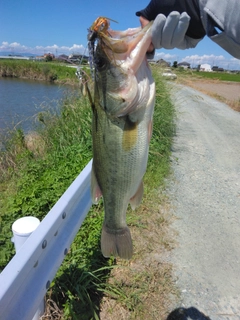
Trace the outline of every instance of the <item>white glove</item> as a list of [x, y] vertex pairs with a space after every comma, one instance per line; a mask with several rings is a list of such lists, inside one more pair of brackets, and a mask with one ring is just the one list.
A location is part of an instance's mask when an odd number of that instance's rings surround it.
[[158, 14], [154, 21], [152, 28], [152, 42], [155, 48], [159, 49], [160, 48], [171, 49], [176, 48], [181, 49], [194, 48], [201, 39], [194, 39], [189, 37], [185, 35], [189, 25], [190, 19], [189, 15], [185, 12], [181, 13], [173, 11], [167, 17], [162, 14]]

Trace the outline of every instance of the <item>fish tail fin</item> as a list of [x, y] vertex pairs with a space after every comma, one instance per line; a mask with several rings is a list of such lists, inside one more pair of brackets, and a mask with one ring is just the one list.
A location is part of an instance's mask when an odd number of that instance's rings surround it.
[[131, 235], [130, 231], [128, 227], [126, 227], [116, 230], [108, 228], [104, 223], [102, 230], [101, 239], [101, 249], [104, 257], [117, 256], [118, 256], [123, 259], [131, 259], [133, 253], [133, 249]]

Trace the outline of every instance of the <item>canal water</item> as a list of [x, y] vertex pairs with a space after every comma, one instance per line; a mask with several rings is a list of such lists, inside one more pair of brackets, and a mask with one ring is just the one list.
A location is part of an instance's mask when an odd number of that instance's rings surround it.
[[33, 130], [37, 122], [37, 115], [39, 112], [46, 111], [50, 109], [56, 111], [58, 110], [60, 102], [66, 95], [70, 93], [71, 89], [63, 86], [40, 81], [36, 81], [8, 78], [0, 78], [0, 135], [16, 127], [21, 127], [26, 132]]

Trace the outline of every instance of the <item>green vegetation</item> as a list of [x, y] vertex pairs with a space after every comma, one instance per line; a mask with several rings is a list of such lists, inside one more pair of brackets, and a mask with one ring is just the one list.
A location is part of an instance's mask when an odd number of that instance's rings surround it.
[[[54, 114], [49, 111], [39, 114], [39, 120], [44, 124], [44, 128], [38, 128], [32, 137], [24, 136], [22, 130], [15, 131], [3, 141], [5, 150], [0, 152], [0, 189], [1, 193], [0, 206], [0, 241], [1, 249], [0, 270], [4, 267], [14, 254], [13, 246], [10, 241], [11, 237], [11, 224], [17, 219], [26, 215], [33, 215], [42, 220], [47, 213], [92, 157], [91, 142], [91, 109], [87, 99], [82, 97], [71, 97], [62, 104], [60, 114]], [[129, 265], [122, 266], [116, 266], [116, 260], [103, 258], [100, 249], [100, 237], [103, 218], [103, 208], [101, 203], [91, 209], [76, 237], [48, 292], [47, 299], [47, 306], [48, 314], [52, 313], [51, 318], [46, 316], [46, 319], [97, 319], [103, 296], [114, 299], [126, 312], [131, 313], [131, 318], [141, 319], [151, 311], [144, 303], [150, 303], [155, 291], [157, 300], [156, 307], [158, 311], [164, 306], [163, 298], [169, 293], [169, 287], [171, 271], [169, 267], [157, 265], [153, 271], [149, 265], [144, 272], [138, 272], [131, 276], [131, 286], [127, 281], [116, 277], [111, 281], [111, 274], [117, 268], [129, 270]], [[134, 230], [135, 254], [134, 260], [143, 258], [143, 247], [151, 248], [154, 243], [165, 248], [169, 246], [163, 232], [162, 226], [166, 223], [162, 215], [155, 219], [155, 212], [159, 213], [159, 190], [164, 188], [164, 181], [170, 171], [170, 148], [174, 131], [174, 111], [167, 90], [156, 70], [154, 70], [157, 91], [154, 118], [153, 134], [150, 146], [148, 169], [144, 179], [145, 191], [144, 201], [137, 211], [132, 212], [129, 208], [128, 217], [128, 225]], [[157, 229], [158, 238], [148, 242], [149, 234], [146, 228]], [[148, 290], [151, 290], [151, 295], [147, 300]], [[33, 62], [37, 71], [39, 67], [37, 63]], [[140, 237], [143, 244], [138, 247]]]
[[42, 62], [23, 60], [4, 59], [0, 60], [0, 76], [5, 77], [11, 77], [31, 79], [38, 80], [43, 80], [53, 82], [75, 84], [77, 83], [77, 79], [75, 73], [77, 69], [66, 66], [63, 66], [58, 63], [54, 62]]
[[205, 78], [210, 79], [225, 81], [229, 81], [240, 82], [240, 73], [237, 74], [224, 72], [205, 72], [199, 71], [201, 72], [196, 72], [196, 76]]
[[185, 70], [182, 68], [177, 68], [174, 72], [182, 76], [189, 76], [187, 75], [195, 76], [198, 78], [215, 80], [226, 81], [240, 82], [240, 73], [236, 73], [220, 72], [211, 72], [197, 71], [189, 70]]

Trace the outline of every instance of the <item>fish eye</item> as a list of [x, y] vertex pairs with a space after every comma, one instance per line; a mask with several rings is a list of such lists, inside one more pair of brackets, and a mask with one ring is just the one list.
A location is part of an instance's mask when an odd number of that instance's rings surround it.
[[101, 32], [105, 27], [105, 23], [102, 23], [101, 26]]

